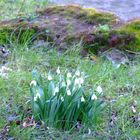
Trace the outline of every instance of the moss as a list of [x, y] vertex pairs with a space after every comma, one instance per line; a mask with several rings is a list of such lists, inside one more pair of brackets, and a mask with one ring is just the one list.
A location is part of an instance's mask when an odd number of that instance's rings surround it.
[[134, 39], [133, 43], [129, 44], [131, 45], [126, 46], [126, 49], [134, 51], [140, 51], [140, 20], [135, 20], [137, 21], [133, 21], [129, 23], [128, 23], [125, 25], [121, 26], [118, 30], [118, 32], [123, 33], [121, 32], [126, 32], [130, 34], [134, 34], [135, 35], [135, 39]]
[[115, 21], [116, 17], [112, 14], [111, 13], [107, 13], [99, 12], [92, 8], [81, 8], [80, 6], [74, 5], [70, 5], [68, 6], [55, 6], [48, 8], [44, 10], [39, 10], [38, 12], [42, 15], [43, 15], [47, 14], [48, 16], [57, 14], [55, 15], [67, 16], [78, 19], [83, 20], [81, 21], [86, 22], [90, 24], [111, 24]]
[[88, 8], [83, 10], [86, 12], [86, 15], [81, 18], [84, 19], [87, 23], [92, 24], [96, 24], [94, 25], [99, 24], [113, 24], [113, 22], [114, 22], [116, 18], [113, 14], [109, 13], [105, 13], [96, 11], [95, 9], [90, 9]]

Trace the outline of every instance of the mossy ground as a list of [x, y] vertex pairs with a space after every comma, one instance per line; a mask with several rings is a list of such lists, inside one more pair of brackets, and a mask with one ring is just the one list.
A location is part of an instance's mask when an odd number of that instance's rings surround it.
[[[41, 47], [33, 50], [29, 45], [23, 45], [27, 43], [25, 42], [22, 44], [17, 41], [13, 43], [9, 42], [11, 54], [8, 59], [6, 66], [12, 69], [12, 72], [9, 71], [8, 78], [4, 78], [0, 77], [0, 105], [0, 139], [6, 139], [11, 138], [24, 140], [27, 139], [71, 139], [75, 140], [82, 139], [106, 139], [104, 140], [113, 139], [119, 140], [130, 139], [140, 139], [140, 113], [139, 115], [140, 109], [140, 80], [139, 82], [140, 76], [140, 62], [139, 64], [140, 58], [138, 55], [129, 66], [122, 66], [117, 69], [109, 62], [100, 58], [96, 57], [96, 63], [93, 63], [91, 60], [83, 58], [79, 55], [81, 48], [81, 44], [74, 46], [70, 47], [74, 49], [69, 49], [64, 53], [61, 54], [56, 50], [54, 48], [50, 49]], [[36, 128], [33, 126], [26, 128], [22, 127], [23, 124], [30, 115], [30, 104], [27, 103], [30, 95], [29, 84], [31, 80], [31, 72], [34, 68], [38, 70], [41, 75], [50, 70], [55, 71], [59, 65], [62, 71], [64, 71], [67, 69], [73, 70], [78, 68], [84, 72], [88, 75], [87, 81], [85, 87], [88, 90], [98, 85], [102, 86], [103, 90], [103, 97], [101, 97], [107, 105], [102, 112], [102, 117], [98, 123], [89, 127], [84, 126], [78, 131], [74, 129], [70, 131], [63, 131], [52, 128], [44, 130], [43, 126]], [[122, 27], [129, 29], [127, 30], [133, 34], [136, 34], [137, 39], [139, 39], [139, 22], [137, 21], [134, 25], [131, 23]], [[16, 120], [9, 124], [8, 118], [11, 114], [17, 117]], [[87, 130], [91, 129], [91, 133]], [[15, 122], [18, 120], [19, 122]], [[134, 108], [136, 111], [135, 113]]]
[[[108, 13], [104, 13], [97, 11], [94, 9], [82, 8], [76, 5], [71, 5], [67, 6], [54, 6], [43, 9], [37, 11], [35, 18], [22, 18], [14, 19], [10, 21], [4, 21], [0, 23], [0, 34], [1, 38], [0, 40], [0, 44], [5, 44], [11, 42], [16, 42], [24, 44], [25, 40], [29, 40], [31, 45], [35, 40], [41, 40], [53, 42], [57, 46], [62, 49], [68, 48], [72, 45], [82, 40], [84, 45], [86, 49], [96, 53], [100, 50], [106, 50], [109, 48], [116, 47], [120, 48], [124, 50], [126, 49], [135, 51], [139, 51], [139, 30], [138, 32], [139, 21], [133, 22], [128, 25], [121, 26], [119, 29], [115, 27], [119, 24], [119, 20], [112, 14]], [[102, 26], [108, 26], [109, 30], [105, 31], [97, 30]]]
[[132, 44], [131, 42], [131, 45], [127, 46], [127, 48], [126, 49], [134, 51], [140, 51], [140, 20], [135, 20], [131, 22], [126, 24], [127, 25], [125, 25], [121, 27], [120, 27], [119, 31], [122, 32], [126, 32], [126, 31], [131, 34], [134, 34], [135, 35], [135, 39]]

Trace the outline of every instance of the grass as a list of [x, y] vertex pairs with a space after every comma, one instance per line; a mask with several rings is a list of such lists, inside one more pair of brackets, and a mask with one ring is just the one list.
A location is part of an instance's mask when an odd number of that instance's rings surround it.
[[24, 18], [26, 17], [30, 17], [32, 18], [37, 15], [34, 14], [34, 10], [35, 12], [37, 8], [42, 8], [47, 5], [49, 4], [47, 0], [38, 0], [40, 1], [36, 0], [1, 0], [0, 3], [0, 16], [1, 14], [0, 20], [7, 20], [20, 17]]
[[[72, 49], [62, 54], [58, 53], [55, 49], [51, 49], [39, 48], [34, 50], [30, 48], [28, 49], [23, 47], [17, 44], [10, 48], [11, 54], [6, 65], [8, 67], [12, 69], [12, 72], [9, 71], [8, 78], [4, 78], [0, 77], [0, 119], [0, 137], [4, 135], [5, 139], [10, 138], [25, 140], [26, 139], [71, 139], [75, 140], [82, 139], [103, 139], [107, 140], [112, 139], [116, 140], [133, 139], [140, 139], [140, 97], [140, 80], [139, 82], [140, 75], [140, 71], [139, 56], [135, 58], [133, 62], [128, 66], [121, 66], [118, 70], [108, 61], [98, 57], [95, 63], [88, 59], [82, 58], [79, 54], [80, 49], [82, 45], [79, 44]], [[72, 70], [78, 68], [84, 72], [88, 75], [87, 82], [85, 87], [88, 91], [93, 88], [99, 85], [103, 88], [103, 98], [106, 104], [106, 108], [102, 111], [102, 117], [97, 125], [93, 125], [89, 128], [82, 126], [79, 131], [72, 129], [68, 131], [58, 130], [51, 128], [47, 129], [41, 125], [36, 128], [34, 126], [30, 127], [21, 127], [26, 120], [30, 114], [30, 106], [27, 102], [29, 98], [30, 94], [29, 84], [31, 80], [31, 72], [34, 68], [38, 70], [41, 75], [50, 70], [56, 70], [58, 66], [63, 70], [68, 69]], [[19, 120], [21, 125], [18, 125], [18, 122], [14, 121], [10, 123], [8, 121], [8, 116], [13, 115], [17, 116], [16, 120]], [[5, 3], [3, 9], [9, 4]], [[32, 0], [31, 0], [29, 5], [32, 6]], [[13, 15], [8, 17], [9, 18], [13, 18]], [[18, 4], [16, 0], [14, 4]], [[4, 20], [4, 14], [3, 17]]]
[[[59, 55], [57, 51], [53, 50], [42, 50], [44, 49], [34, 50], [29, 49], [28, 51], [24, 50], [20, 51], [18, 49], [14, 50], [14, 48], [8, 65], [13, 71], [9, 73], [9, 78], [7, 79], [0, 78], [1, 88], [0, 87], [1, 97], [1, 110], [0, 114], [1, 118], [0, 121], [0, 125], [1, 131], [7, 122], [7, 117], [11, 114], [16, 113], [19, 119], [25, 119], [23, 116], [27, 114], [27, 110], [29, 107], [29, 105], [25, 103], [28, 101], [29, 95], [29, 84], [31, 80], [31, 72], [35, 67], [42, 74], [49, 70], [56, 70], [59, 65], [62, 70], [69, 69], [77, 69], [77, 67], [84, 72], [89, 76], [87, 80], [88, 82], [85, 86], [87, 90], [92, 88], [93, 84], [94, 86], [101, 85], [103, 88], [104, 95], [103, 98], [107, 105], [103, 112], [103, 117], [97, 125], [90, 128], [95, 131], [99, 134], [101, 138], [106, 137], [107, 140], [110, 137], [117, 139], [140, 138], [139, 129], [139, 121], [136, 119], [140, 110], [140, 98], [139, 94], [140, 90], [139, 84], [140, 84], [139, 80], [140, 74], [139, 70], [140, 66], [139, 63], [128, 67], [120, 67], [119, 69], [115, 69], [110, 62], [102, 60], [101, 58], [98, 58], [96, 63], [94, 63], [87, 59], [87, 60], [83, 59], [79, 56], [78, 51], [74, 52], [69, 51], [64, 54]], [[24, 137], [31, 137], [32, 135], [36, 136], [37, 130], [33, 127], [25, 129], [21, 129], [19, 125], [11, 124], [9, 129], [8, 136], [11, 137], [24, 139]], [[72, 138], [76, 137], [78, 140], [78, 137], [82, 138], [87, 134], [81, 134], [85, 132], [78, 132], [63, 132], [56, 130], [51, 129], [53, 138], [58, 132], [61, 135], [58, 139], [66, 135]], [[135, 103], [133, 102], [137, 102], [136, 109], [136, 113], [133, 113], [131, 106]], [[110, 122], [114, 112], [116, 114], [116, 120], [111, 120], [114, 121], [112, 127]], [[86, 136], [91, 138], [96, 134], [92, 135]], [[46, 137], [45, 134], [41, 137]], [[48, 139], [50, 136], [48, 133]], [[37, 135], [40, 137], [40, 134]], [[19, 109], [22, 108], [22, 110]], [[8, 110], [9, 108], [10, 112]]]

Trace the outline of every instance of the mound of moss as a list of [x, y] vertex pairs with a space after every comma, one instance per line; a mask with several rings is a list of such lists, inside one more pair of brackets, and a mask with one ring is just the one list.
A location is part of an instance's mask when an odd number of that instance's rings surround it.
[[117, 48], [139, 51], [140, 35], [139, 31], [140, 27], [139, 25], [140, 21], [133, 22], [118, 28], [115, 28], [119, 20], [113, 14], [96, 11], [95, 9], [84, 8], [74, 5], [70, 5], [68, 6], [57, 6], [49, 7], [45, 9], [37, 10], [36, 17], [31, 19], [27, 18], [14, 19], [9, 21], [4, 21], [0, 23], [0, 44], [5, 44], [16, 43], [23, 44], [27, 43], [32, 44], [36, 40], [42, 40], [51, 42], [55, 43], [56, 46], [61, 48], [65, 47], [70, 47], [74, 43], [78, 43], [81, 39], [86, 49], [96, 53], [100, 50], [105, 50], [111, 47], [119, 47]]

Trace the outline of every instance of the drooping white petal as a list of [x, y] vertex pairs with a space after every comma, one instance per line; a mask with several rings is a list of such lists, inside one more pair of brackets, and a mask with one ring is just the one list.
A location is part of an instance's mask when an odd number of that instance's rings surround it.
[[67, 78], [71, 78], [72, 76], [72, 75], [69, 71], [67, 74]]
[[64, 97], [62, 95], [61, 97], [61, 101], [63, 102], [64, 101]]
[[55, 87], [55, 88], [54, 92], [57, 93], [59, 92], [59, 87]]
[[71, 92], [68, 88], [67, 93], [67, 95], [70, 96], [71, 94]]
[[41, 97], [39, 93], [37, 91], [35, 98], [34, 96], [34, 101], [37, 101], [38, 97], [40, 100], [40, 96]]
[[61, 85], [63, 87], [67, 86], [65, 85], [67, 84], [63, 81]]
[[76, 78], [74, 83], [76, 84], [74, 85], [78, 85], [79, 83], [79, 78]]
[[94, 93], [91, 98], [91, 100], [97, 100], [97, 97]]
[[75, 74], [75, 75], [79, 77], [80, 75], [80, 71], [78, 69]]
[[50, 75], [48, 75], [48, 80], [51, 81], [52, 80], [52, 76]]
[[32, 80], [30, 84], [30, 86], [36, 86], [37, 84], [38, 83], [34, 80]]
[[81, 102], [85, 102], [85, 100], [83, 96], [81, 98]]
[[57, 74], [60, 74], [61, 72], [59, 66], [56, 71]]
[[70, 86], [71, 82], [68, 78], [67, 81], [67, 86]]

